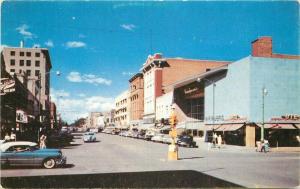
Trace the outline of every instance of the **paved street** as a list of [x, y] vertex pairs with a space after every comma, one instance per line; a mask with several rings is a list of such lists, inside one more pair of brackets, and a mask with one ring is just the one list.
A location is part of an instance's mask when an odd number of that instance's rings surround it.
[[226, 146], [221, 149], [212, 149], [208, 150], [207, 145], [203, 143], [197, 148], [179, 148], [179, 154], [180, 160], [176, 161], [167, 161], [167, 154], [168, 146], [164, 144], [106, 134], [98, 133], [97, 136], [98, 141], [94, 143], [83, 143], [81, 136], [77, 135], [72, 145], [63, 149], [63, 153], [67, 156], [67, 166], [63, 168], [57, 168], [52, 170], [48, 170], [40, 168], [14, 168], [6, 169], [1, 171], [2, 177], [23, 176], [48, 175], [77, 174], [110, 173], [135, 172], [161, 171], [174, 170], [192, 170], [207, 174], [240, 185], [248, 187], [295, 187], [299, 185], [299, 153], [281, 153], [277, 152], [265, 153], [258, 153], [251, 149]]

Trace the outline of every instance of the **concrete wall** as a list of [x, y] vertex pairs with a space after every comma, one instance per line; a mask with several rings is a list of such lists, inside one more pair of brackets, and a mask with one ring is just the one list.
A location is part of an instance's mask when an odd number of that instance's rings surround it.
[[274, 58], [266, 58], [250, 57], [250, 71], [251, 79], [249, 89], [250, 87], [250, 97], [251, 101], [250, 108], [250, 117], [252, 121], [257, 122], [261, 122], [262, 118], [262, 88], [264, 85], [268, 92], [267, 96], [265, 98], [265, 120], [268, 121], [272, 117], [279, 117], [283, 115], [290, 114], [300, 114], [300, 65], [299, 60], [284, 59]]
[[[264, 85], [268, 92], [265, 98], [265, 121], [270, 120], [270, 118], [288, 114], [300, 114], [300, 65], [298, 60], [273, 58], [252, 57], [250, 56], [233, 63], [228, 66], [228, 71], [226, 77], [216, 82], [215, 93], [215, 115], [224, 115], [225, 119], [230, 117], [232, 115], [238, 115], [241, 117], [246, 117], [248, 121], [255, 122], [261, 122], [262, 118], [262, 89]], [[213, 98], [212, 85], [208, 85], [205, 89], [205, 117], [212, 116]]]
[[161, 120], [162, 118], [167, 119], [169, 119], [171, 113], [173, 98], [173, 92], [169, 92], [161, 96], [156, 99], [156, 120]]
[[[250, 74], [249, 59], [248, 57], [228, 65], [228, 69], [226, 77], [216, 82], [215, 91], [215, 116], [222, 115], [226, 118], [232, 115], [238, 115], [242, 117], [249, 117], [250, 111], [250, 90], [249, 92]], [[213, 85], [206, 81], [205, 96], [205, 117], [206, 123], [211, 123], [213, 119], [207, 119], [208, 117], [212, 117], [213, 113]]]

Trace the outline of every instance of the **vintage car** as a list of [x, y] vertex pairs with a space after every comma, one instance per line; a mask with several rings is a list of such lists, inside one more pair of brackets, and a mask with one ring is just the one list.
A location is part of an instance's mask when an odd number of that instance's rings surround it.
[[0, 152], [1, 164], [3, 166], [42, 166], [49, 169], [57, 166], [66, 164], [66, 157], [62, 155], [62, 153], [60, 149], [40, 149], [37, 144], [38, 143], [23, 141], [18, 141], [16, 142], [7, 142], [3, 144], [0, 145], [1, 154]]
[[95, 142], [96, 140], [96, 134], [93, 132], [87, 132], [85, 133], [84, 133], [83, 137], [83, 141], [86, 142]]
[[193, 141], [193, 137], [188, 135], [182, 135], [184, 136], [179, 136], [177, 142], [177, 143], [179, 146], [192, 147], [197, 147], [196, 144], [196, 143], [197, 142]]

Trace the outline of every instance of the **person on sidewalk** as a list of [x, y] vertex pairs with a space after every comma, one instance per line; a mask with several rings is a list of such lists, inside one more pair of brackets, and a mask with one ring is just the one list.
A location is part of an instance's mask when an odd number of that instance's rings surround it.
[[16, 141], [16, 134], [12, 132], [10, 138], [11, 141]]
[[40, 138], [40, 149], [45, 149], [46, 147], [46, 137], [47, 139], [46, 135], [43, 134]]
[[215, 133], [213, 133], [213, 139], [212, 144], [213, 142], [213, 147], [216, 147], [217, 141], [217, 134]]
[[218, 135], [217, 139], [218, 145], [219, 150], [220, 149], [222, 144], [222, 139], [221, 135]]
[[7, 142], [11, 140], [11, 139], [8, 133], [7, 132], [4, 138], [5, 141]]

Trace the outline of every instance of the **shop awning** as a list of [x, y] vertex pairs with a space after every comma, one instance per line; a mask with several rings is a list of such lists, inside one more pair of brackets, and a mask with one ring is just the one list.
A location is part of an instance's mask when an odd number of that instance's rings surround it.
[[216, 130], [220, 127], [222, 126], [220, 125], [206, 125], [204, 126], [205, 130], [209, 131]]
[[244, 123], [240, 123], [238, 124], [227, 124], [215, 125], [214, 127], [210, 126], [209, 130], [215, 129], [213, 130], [217, 131], [234, 131], [239, 129], [244, 126]]
[[[293, 124], [284, 124], [276, 123], [274, 124], [264, 124], [264, 128], [267, 129], [296, 129], [295, 125], [294, 127]], [[260, 125], [259, 125], [260, 127], [262, 126]]]
[[299, 129], [300, 129], [300, 124], [293, 124]]

